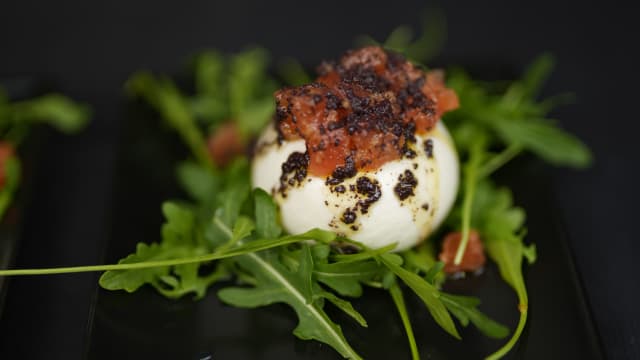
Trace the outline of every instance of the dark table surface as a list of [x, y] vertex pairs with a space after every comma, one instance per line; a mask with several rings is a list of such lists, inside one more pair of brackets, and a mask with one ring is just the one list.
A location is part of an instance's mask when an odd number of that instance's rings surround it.
[[[310, 65], [350, 47], [355, 35], [367, 33], [380, 38], [401, 23], [417, 26], [425, 2], [398, 0], [391, 2], [314, 1], [304, 5], [297, 2], [253, 2], [238, 0], [221, 4], [203, 1], [161, 2], [49, 2], [27, 1], [4, 3], [0, 6], [0, 77], [23, 75], [54, 80], [58, 89], [92, 105], [95, 113], [91, 127], [81, 135], [72, 138], [52, 133], [40, 149], [35, 181], [15, 266], [34, 267], [100, 263], [110, 232], [114, 173], [122, 115], [122, 84], [129, 74], [142, 67], [167, 72], [178, 72], [187, 55], [200, 49], [213, 47], [228, 51], [240, 50], [247, 44], [259, 44], [271, 50], [275, 57], [292, 56]], [[439, 5], [446, 15], [449, 33], [441, 58], [465, 59], [468, 64], [497, 62], [521, 68], [537, 54], [548, 50], [557, 56], [558, 67], [544, 91], [547, 95], [569, 90], [577, 95], [578, 103], [553, 112], [565, 127], [582, 137], [595, 152], [595, 166], [586, 171], [553, 170], [556, 193], [575, 258], [608, 359], [640, 359], [640, 285], [634, 260], [640, 248], [631, 233], [636, 221], [639, 177], [636, 144], [638, 123], [636, 90], [639, 79], [637, 47], [639, 29], [632, 4], [569, 2], [545, 0], [525, 3], [491, 0], [485, 1], [450, 1]], [[84, 357], [90, 308], [85, 306], [95, 294], [96, 274], [11, 279], [0, 325], [0, 359], [6, 354], [27, 358], [75, 359]]]

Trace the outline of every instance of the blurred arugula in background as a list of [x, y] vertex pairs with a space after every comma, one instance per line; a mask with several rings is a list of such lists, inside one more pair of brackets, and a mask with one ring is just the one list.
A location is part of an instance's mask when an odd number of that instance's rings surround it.
[[146, 71], [137, 72], [126, 82], [125, 89], [130, 96], [143, 98], [160, 113], [163, 120], [177, 132], [195, 155], [199, 162], [208, 166], [214, 166], [207, 150], [206, 144], [208, 136], [228, 122], [236, 125], [245, 144], [261, 130], [271, 118], [275, 108], [273, 93], [278, 87], [277, 82], [267, 75], [268, 55], [264, 49], [253, 48], [232, 56], [224, 56], [214, 51], [207, 51], [193, 57], [191, 64], [195, 91], [191, 94], [178, 88], [173, 80], [166, 76], [156, 76]]
[[367, 35], [363, 35], [358, 37], [355, 42], [357, 47], [374, 45], [403, 54], [406, 58], [417, 64], [424, 66], [440, 53], [446, 41], [447, 31], [446, 18], [440, 9], [432, 8], [422, 12], [421, 18], [421, 28], [417, 38], [411, 27], [406, 25], [399, 26], [390, 33], [382, 43]]
[[91, 114], [88, 106], [77, 103], [66, 97], [59, 94], [49, 94], [30, 99], [11, 102], [4, 89], [0, 86], [0, 219], [2, 218], [8, 207], [19, 184], [21, 175], [21, 166], [15, 150], [24, 140], [32, 127], [41, 124], [47, 124], [64, 133], [70, 134], [80, 131], [87, 123]]

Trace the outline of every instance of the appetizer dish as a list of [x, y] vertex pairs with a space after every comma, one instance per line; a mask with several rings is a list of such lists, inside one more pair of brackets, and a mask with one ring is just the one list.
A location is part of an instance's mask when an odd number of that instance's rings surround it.
[[[525, 243], [524, 210], [513, 205], [510, 189], [496, 186], [490, 175], [519, 154], [528, 150], [553, 164], [580, 167], [588, 166], [591, 155], [583, 144], [545, 118], [555, 101], [536, 102], [535, 97], [552, 64], [550, 56], [537, 59], [521, 79], [505, 86], [475, 81], [459, 69], [445, 72], [408, 60], [397, 47], [366, 46], [348, 51], [334, 61], [322, 62], [315, 80], [309, 80], [299, 66], [288, 67], [288, 87], [280, 88], [268, 74], [265, 50], [254, 49], [228, 57], [210, 51], [194, 58], [194, 92], [181, 91], [171, 79], [144, 72], [133, 75], [126, 85], [127, 92], [152, 106], [168, 126], [176, 131], [192, 155], [176, 167], [177, 178], [188, 198], [162, 204], [165, 220], [159, 241], [144, 241], [117, 264], [65, 268], [0, 271], [0, 275], [13, 275], [103, 271], [99, 285], [108, 290], [133, 292], [148, 285], [170, 299], [190, 295], [200, 300], [215, 282], [219, 300], [235, 307], [254, 308], [279, 303], [289, 305], [299, 320], [292, 333], [299, 338], [327, 344], [345, 358], [362, 358], [326, 309], [332, 306], [365, 328], [368, 322], [349, 301], [376, 290], [388, 293], [405, 331], [413, 359], [420, 357], [404, 296], [417, 296], [435, 323], [456, 339], [461, 337], [457, 328], [471, 324], [486, 336], [506, 340], [489, 358], [501, 358], [515, 346], [527, 321], [528, 297], [522, 273], [523, 259], [531, 264], [536, 260], [535, 245]], [[505, 282], [518, 294], [512, 309], [521, 315], [516, 329], [509, 329], [478, 310], [480, 299], [447, 293], [440, 287], [444, 282], [479, 273], [488, 259], [496, 263]]]
[[346, 53], [336, 64], [323, 63], [317, 81], [306, 85], [279, 90], [276, 95], [276, 122], [268, 127], [258, 141], [252, 165], [252, 186], [269, 192], [279, 206], [284, 228], [291, 233], [300, 233], [312, 228], [321, 228], [362, 243], [370, 248], [379, 248], [396, 242], [396, 252], [415, 246], [443, 221], [451, 208], [457, 194], [459, 165], [453, 141], [440, 119], [441, 115], [458, 107], [456, 92], [444, 86], [443, 73], [438, 71], [424, 73], [400, 56], [377, 47], [367, 47]]

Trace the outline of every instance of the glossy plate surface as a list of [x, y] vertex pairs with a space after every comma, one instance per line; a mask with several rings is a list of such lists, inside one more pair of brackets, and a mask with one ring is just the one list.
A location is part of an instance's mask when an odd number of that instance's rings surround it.
[[[9, 205], [0, 221], [0, 269], [6, 269], [12, 266], [24, 223], [25, 208], [29, 201], [33, 184], [34, 170], [38, 149], [42, 141], [42, 130], [33, 127], [28, 137], [20, 146], [17, 154], [20, 160], [21, 172], [21, 178], [20, 183]], [[0, 90], [4, 90], [11, 101], [26, 99], [41, 94], [44, 86], [31, 78], [18, 77], [16, 78], [0, 79]], [[7, 279], [0, 276], [0, 314], [2, 313], [7, 290]]]

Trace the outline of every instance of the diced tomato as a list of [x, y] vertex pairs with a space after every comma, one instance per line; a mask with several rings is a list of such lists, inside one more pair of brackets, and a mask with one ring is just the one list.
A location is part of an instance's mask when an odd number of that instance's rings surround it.
[[228, 122], [219, 128], [208, 137], [207, 144], [209, 153], [217, 166], [225, 166], [236, 156], [244, 153], [245, 149], [241, 136], [237, 127], [234, 122]]
[[378, 47], [365, 47], [345, 54], [338, 63], [327, 62], [320, 66], [320, 75], [314, 83], [282, 89], [275, 93], [277, 106], [276, 119], [279, 133], [285, 140], [305, 139], [310, 160], [309, 174], [323, 177], [330, 175], [337, 166], [343, 166], [351, 155], [357, 169], [374, 170], [390, 161], [398, 159], [406, 154], [405, 143], [413, 140], [415, 133], [422, 134], [431, 130], [444, 112], [455, 109], [458, 105], [458, 99], [454, 91], [445, 87], [443, 71], [431, 71], [427, 73], [416, 67], [401, 56]]
[[466, 250], [459, 265], [454, 265], [454, 259], [462, 238], [462, 232], [450, 232], [445, 238], [442, 245], [442, 250], [439, 256], [439, 260], [445, 263], [444, 271], [450, 274], [463, 271], [468, 272], [473, 272], [482, 268], [486, 261], [483, 246], [479, 234], [476, 230], [470, 230], [469, 239]]
[[6, 163], [9, 158], [14, 155], [15, 151], [14, 147], [11, 143], [4, 141], [0, 141], [0, 188], [3, 188], [6, 182], [6, 175], [5, 171]]

